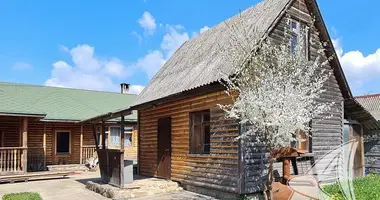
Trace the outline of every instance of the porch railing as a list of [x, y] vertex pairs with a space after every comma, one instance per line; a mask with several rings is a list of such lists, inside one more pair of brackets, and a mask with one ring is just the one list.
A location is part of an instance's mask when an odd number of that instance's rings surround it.
[[27, 153], [27, 148], [23, 147], [0, 147], [0, 175], [14, 173], [23, 173], [24, 171], [24, 153]]
[[84, 164], [85, 164], [86, 160], [91, 157], [97, 157], [96, 149], [95, 145], [88, 145], [86, 146], [82, 146], [82, 153], [81, 160], [82, 158], [81, 163]]

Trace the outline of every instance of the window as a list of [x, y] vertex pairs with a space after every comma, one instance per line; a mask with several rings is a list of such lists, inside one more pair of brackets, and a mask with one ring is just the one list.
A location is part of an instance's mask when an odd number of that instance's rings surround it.
[[291, 51], [293, 54], [296, 50], [297, 44], [299, 42], [303, 42], [303, 50], [305, 54], [306, 57], [309, 58], [309, 33], [307, 30], [307, 25], [298, 21], [292, 19], [290, 22], [290, 32], [291, 30], [290, 45]]
[[56, 153], [59, 154], [69, 154], [70, 152], [70, 131], [56, 131]]
[[296, 149], [299, 151], [309, 152], [309, 136], [303, 131], [297, 131], [296, 136]]
[[344, 124], [343, 138], [343, 142], [345, 143], [350, 141], [350, 125], [348, 124]]
[[[120, 147], [120, 127], [110, 127], [110, 146], [115, 147]], [[127, 147], [132, 146], [132, 135], [133, 127], [125, 127], [124, 130], [124, 146]]]
[[116, 147], [114, 146], [120, 146], [120, 127], [110, 127], [110, 146]]
[[190, 153], [199, 154], [209, 154], [210, 152], [210, 110], [206, 110], [202, 111], [190, 113]]

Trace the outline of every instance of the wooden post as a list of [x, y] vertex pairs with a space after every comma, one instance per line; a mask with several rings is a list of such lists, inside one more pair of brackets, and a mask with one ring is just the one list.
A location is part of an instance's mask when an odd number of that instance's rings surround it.
[[125, 136], [124, 131], [125, 127], [124, 129], [125, 125], [124, 116], [121, 116], [120, 131], [120, 149], [123, 150], [124, 150], [124, 138]]
[[95, 142], [95, 147], [98, 151], [99, 147], [99, 141], [97, 137], [96, 128], [96, 124], [92, 124], [93, 135]]
[[124, 117], [123, 113], [121, 117], [120, 130], [120, 150], [121, 148], [120, 157], [120, 188], [124, 188], [124, 136], [125, 138], [124, 130], [125, 124]]
[[83, 164], [83, 124], [81, 124], [81, 128], [80, 139], [80, 164]]
[[44, 127], [43, 140], [43, 166], [46, 167], [46, 123], [44, 123]]
[[23, 170], [25, 174], [27, 171], [27, 150], [28, 132], [27, 134], [28, 128], [28, 118], [23, 118], [22, 121], [22, 144], [25, 149], [23, 149]]
[[102, 120], [101, 127], [101, 131], [102, 139], [101, 137], [102, 145], [102, 149], [106, 149], [106, 143], [105, 145], [106, 135], [105, 124], [104, 120]]

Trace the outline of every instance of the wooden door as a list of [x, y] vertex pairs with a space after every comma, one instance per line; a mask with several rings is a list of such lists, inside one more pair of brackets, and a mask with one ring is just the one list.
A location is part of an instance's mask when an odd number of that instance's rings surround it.
[[170, 117], [168, 118], [160, 118], [158, 121], [158, 146], [157, 169], [158, 173], [157, 176], [161, 178], [163, 178], [170, 179], [171, 175], [171, 119]]
[[362, 128], [361, 126], [356, 124], [352, 124], [351, 127], [352, 132], [351, 135], [350, 139], [357, 139], [355, 140], [359, 143], [358, 144], [355, 154], [354, 161], [354, 177], [359, 177], [364, 176], [364, 154], [363, 135]]

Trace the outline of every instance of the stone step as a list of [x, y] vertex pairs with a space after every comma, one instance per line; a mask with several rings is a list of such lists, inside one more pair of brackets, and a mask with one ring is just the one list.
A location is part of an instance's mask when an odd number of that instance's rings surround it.
[[61, 171], [87, 171], [88, 169], [85, 165], [81, 164], [69, 164], [67, 165], [48, 165], [47, 167], [49, 172], [50, 171], [56, 172]]

